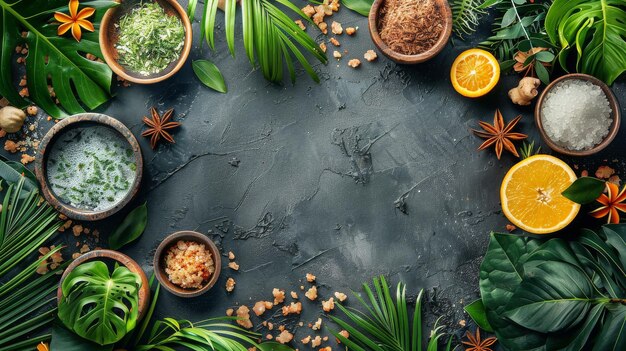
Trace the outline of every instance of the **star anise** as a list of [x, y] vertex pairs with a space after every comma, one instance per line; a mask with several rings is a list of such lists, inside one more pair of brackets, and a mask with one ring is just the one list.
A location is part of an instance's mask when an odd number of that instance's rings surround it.
[[480, 328], [476, 328], [476, 334], [472, 335], [468, 330], [465, 335], [468, 341], [462, 341], [462, 344], [466, 345], [466, 351], [492, 351], [490, 347], [497, 341], [497, 337], [490, 337], [486, 339], [481, 341]]
[[495, 149], [498, 160], [499, 158], [500, 160], [503, 149], [507, 150], [517, 157], [520, 157], [512, 141], [513, 140], [522, 140], [528, 137], [525, 134], [512, 132], [513, 129], [523, 116], [519, 115], [512, 120], [512, 121], [505, 125], [503, 117], [499, 110], [496, 110], [494, 117], [493, 125], [486, 122], [480, 121], [479, 124], [484, 131], [473, 129], [471, 129], [474, 134], [487, 140], [481, 144], [478, 150], [483, 150], [495, 144]]
[[174, 110], [172, 109], [167, 110], [161, 117], [155, 107], [150, 108], [151, 118], [144, 116], [143, 121], [149, 128], [142, 133], [142, 136], [146, 137], [150, 137], [151, 148], [154, 149], [159, 141], [163, 139], [171, 143], [175, 143], [175, 142], [172, 136], [167, 130], [179, 127], [182, 123], [170, 121]]

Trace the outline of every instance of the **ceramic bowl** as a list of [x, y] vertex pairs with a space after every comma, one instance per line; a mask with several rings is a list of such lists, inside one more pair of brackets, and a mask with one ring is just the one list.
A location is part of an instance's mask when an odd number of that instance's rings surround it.
[[386, 56], [397, 63], [404, 64], [418, 64], [430, 60], [442, 51], [449, 39], [452, 31], [452, 16], [451, 9], [447, 0], [434, 0], [437, 8], [442, 14], [444, 22], [444, 28], [440, 37], [436, 44], [428, 50], [422, 53], [414, 55], [407, 55], [396, 52], [389, 48], [381, 38], [378, 31], [378, 25], [379, 13], [385, 0], [374, 0], [369, 13], [368, 20], [369, 29], [371, 37], [376, 47]]
[[[594, 77], [586, 74], [575, 73], [565, 75], [551, 82], [544, 90], [541, 94], [537, 102], [534, 115], [536, 124], [543, 140], [551, 149], [559, 153], [570, 156], [587, 156], [595, 154], [604, 149], [614, 140], [619, 131], [621, 117], [620, 114], [620, 107], [618, 101], [612, 91], [605, 83]], [[571, 150], [563, 147], [551, 140], [544, 129], [542, 122], [542, 117], [541, 113], [544, 100], [548, 93], [553, 89], [555, 85], [566, 80], [573, 80], [571, 79], [584, 80], [600, 87], [608, 99], [612, 112], [611, 116], [613, 120], [608, 133], [604, 140], [592, 148], [585, 150]]]
[[[135, 196], [139, 190], [143, 172], [143, 160], [140, 147], [136, 139], [128, 128], [116, 119], [106, 115], [94, 113], [84, 113], [65, 118], [51, 128], [41, 141], [36, 155], [35, 164], [35, 172], [41, 187], [42, 196], [58, 211], [70, 218], [83, 221], [93, 221], [102, 219], [110, 216], [117, 212], [130, 202]], [[47, 170], [47, 159], [57, 137], [63, 133], [73, 128], [86, 126], [104, 126], [112, 129], [121, 135], [121, 137], [127, 141], [133, 151], [136, 168], [136, 175], [135, 180], [126, 196], [113, 207], [109, 209], [98, 211], [94, 211], [78, 208], [64, 202], [54, 193], [48, 183]]]
[[[179, 231], [168, 236], [161, 242], [156, 251], [154, 257], [154, 270], [156, 277], [164, 288], [173, 294], [182, 297], [196, 297], [206, 292], [212, 288], [218, 280], [221, 270], [221, 255], [216, 245], [206, 236], [200, 233], [191, 231]], [[215, 267], [215, 271], [208, 281], [200, 289], [186, 289], [174, 284], [168, 279], [168, 275], [165, 271], [165, 257], [169, 248], [180, 240], [191, 241], [204, 244], [206, 249], [208, 249], [213, 258]]]
[[106, 12], [101, 21], [99, 35], [100, 47], [105, 61], [108, 65], [117, 75], [130, 82], [141, 84], [153, 84], [167, 79], [172, 76], [181, 69], [188, 57], [192, 44], [192, 30], [191, 23], [183, 7], [175, 0], [150, 0], [156, 2], [164, 9], [167, 14], [175, 16], [180, 19], [185, 31], [185, 39], [182, 51], [178, 60], [170, 63], [169, 67], [158, 73], [146, 76], [138, 73], [130, 71], [118, 62], [118, 54], [115, 47], [118, 37], [118, 31], [115, 25], [124, 14], [140, 3], [140, 0], [121, 0], [120, 5], [110, 9]]
[[87, 252], [76, 259], [65, 269], [58, 286], [57, 293], [57, 300], [60, 301], [63, 295], [62, 288], [62, 283], [69, 273], [78, 266], [88, 261], [97, 260], [111, 260], [115, 261], [129, 269], [130, 271], [139, 275], [141, 280], [141, 286], [138, 294], [139, 298], [138, 305], [138, 322], [142, 319], [148, 311], [150, 299], [150, 289], [149, 282], [145, 273], [139, 265], [138, 263], [128, 256], [117, 251], [103, 249]]

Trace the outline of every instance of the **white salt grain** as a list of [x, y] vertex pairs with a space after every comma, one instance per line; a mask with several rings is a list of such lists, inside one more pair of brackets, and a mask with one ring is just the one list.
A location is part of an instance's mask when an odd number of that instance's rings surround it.
[[587, 81], [576, 79], [570, 79], [556, 84], [546, 96], [541, 112], [542, 123], [546, 133], [551, 140], [562, 147], [572, 150], [582, 150], [589, 149], [600, 143], [608, 134], [612, 123], [611, 110], [608, 99], [600, 87]]

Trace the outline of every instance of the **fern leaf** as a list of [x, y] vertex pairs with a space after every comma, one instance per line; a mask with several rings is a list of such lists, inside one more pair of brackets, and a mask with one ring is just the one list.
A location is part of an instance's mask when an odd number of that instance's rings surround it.
[[452, 0], [451, 7], [453, 15], [453, 30], [456, 36], [463, 40], [464, 36], [473, 34], [480, 22], [480, 18], [487, 12], [479, 7], [483, 4], [483, 0]]

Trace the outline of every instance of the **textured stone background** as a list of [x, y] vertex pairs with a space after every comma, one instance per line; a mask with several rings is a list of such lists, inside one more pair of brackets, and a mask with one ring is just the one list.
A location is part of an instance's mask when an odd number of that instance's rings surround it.
[[[237, 58], [229, 56], [221, 29], [217, 35], [217, 50], [212, 52], [196, 38], [190, 59], [209, 58], [223, 71], [230, 92], [221, 95], [201, 85], [191, 71], [191, 61], [174, 78], [159, 84], [117, 89], [117, 96], [98, 111], [118, 118], [132, 130], [142, 145], [146, 167], [141, 195], [129, 209], [147, 199], [149, 210], [149, 226], [141, 239], [123, 250], [151, 273], [153, 253], [162, 238], [177, 230], [195, 230], [210, 235], [225, 251], [234, 250], [241, 268], [238, 273], [225, 268], [218, 283], [209, 293], [195, 299], [181, 299], [163, 291], [156, 314], [193, 320], [222, 315], [228, 307], [270, 298], [272, 287], [298, 291], [306, 272], [318, 275], [319, 295], [326, 300], [335, 291], [359, 290], [361, 283], [383, 273], [394, 283], [405, 280], [412, 295], [425, 288], [428, 326], [441, 314], [450, 331], [463, 332], [459, 320], [469, 320], [461, 308], [478, 297], [478, 268], [487, 246], [490, 230], [503, 231], [507, 221], [500, 211], [499, 188], [502, 177], [515, 160], [508, 153], [499, 162], [493, 152], [476, 152], [480, 140], [467, 131], [481, 120], [491, 121], [496, 107], [501, 109], [507, 121], [522, 113], [521, 130], [540, 143], [534, 124], [532, 108], [513, 107], [506, 94], [519, 78], [512, 76], [503, 77], [494, 92], [483, 98], [472, 100], [459, 96], [449, 84], [450, 64], [460, 52], [473, 46], [488, 34], [489, 21], [474, 41], [450, 43], [437, 58], [417, 66], [400, 66], [382, 57], [355, 70], [347, 66], [348, 58], [361, 58], [365, 51], [373, 48], [365, 19], [343, 7], [332, 19], [360, 29], [355, 37], [340, 36], [341, 49], [350, 51], [340, 63], [331, 58], [329, 64], [314, 66], [323, 81], [317, 85], [301, 70], [296, 84], [271, 85], [248, 64], [241, 42], [241, 30], [237, 27]], [[184, 125], [173, 133], [177, 144], [160, 146], [152, 152], [147, 139], [140, 137], [143, 127], [141, 119], [152, 105], [162, 111], [174, 107], [176, 119]], [[611, 147], [594, 158], [565, 160], [593, 173], [598, 165], [607, 164], [626, 177], [623, 130]], [[301, 321], [315, 321], [322, 308], [306, 300]], [[622, 78], [613, 88], [622, 105], [626, 105], [626, 86]], [[223, 286], [230, 275], [238, 282], [234, 294], [227, 295]], [[121, 219], [123, 213], [99, 225], [104, 233]], [[405, 202], [407, 215], [396, 209], [396, 201]], [[297, 340], [311, 333], [304, 328], [299, 328]], [[218, 27], [223, 28], [223, 15], [218, 15]], [[282, 315], [271, 319], [283, 324]], [[41, 133], [50, 126], [41, 122]]]

